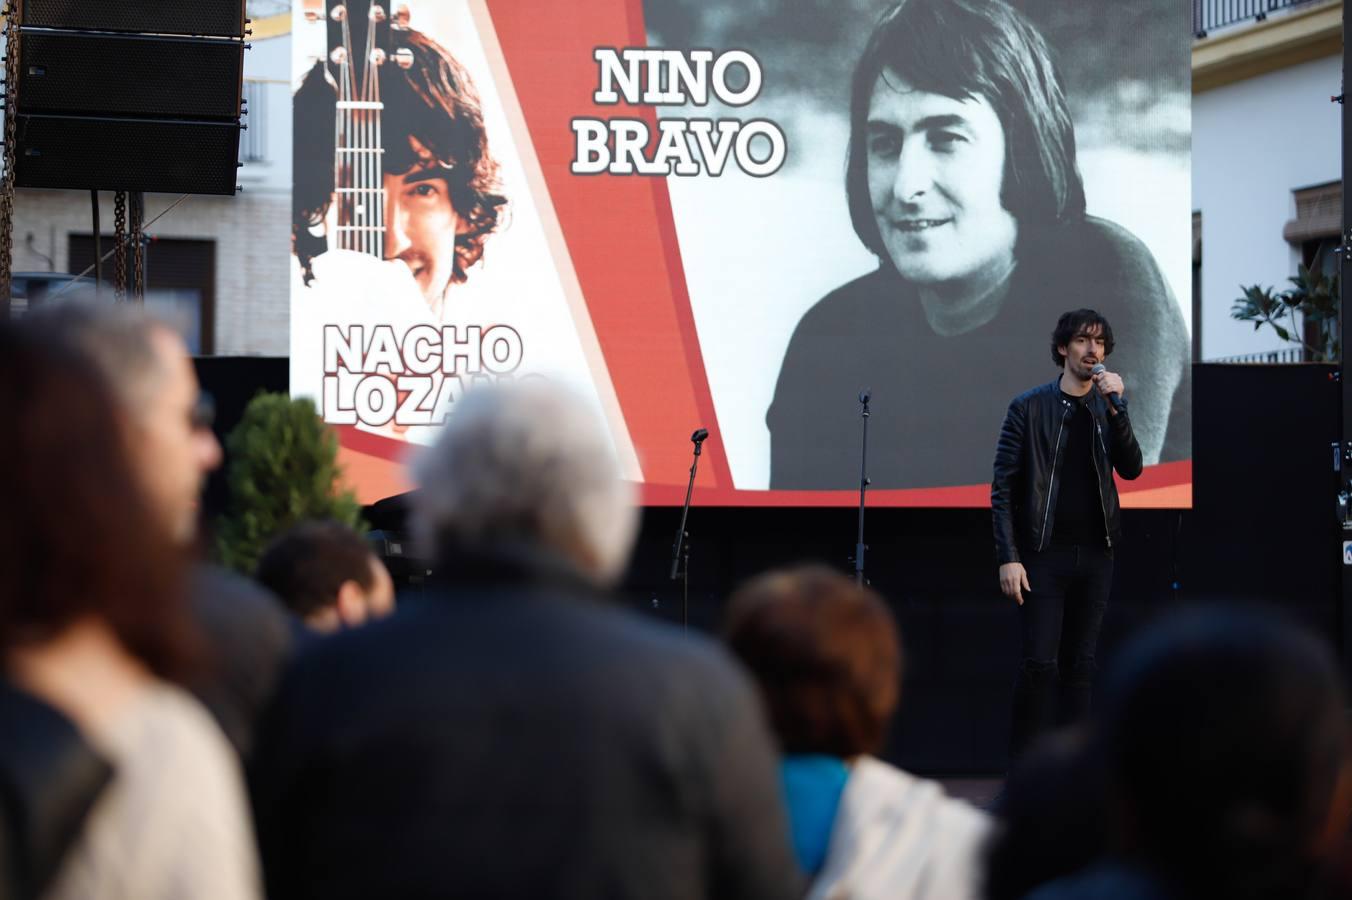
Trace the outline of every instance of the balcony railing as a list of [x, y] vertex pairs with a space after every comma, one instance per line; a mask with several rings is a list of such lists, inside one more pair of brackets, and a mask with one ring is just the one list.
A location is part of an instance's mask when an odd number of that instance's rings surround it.
[[1211, 30], [1246, 21], [1262, 22], [1272, 12], [1307, 4], [1315, 0], [1192, 0], [1193, 33], [1198, 38], [1206, 37]]
[[1205, 360], [1208, 363], [1251, 364], [1280, 364], [1299, 363], [1305, 361], [1303, 350], [1299, 348], [1286, 348], [1282, 349], [1245, 354]]

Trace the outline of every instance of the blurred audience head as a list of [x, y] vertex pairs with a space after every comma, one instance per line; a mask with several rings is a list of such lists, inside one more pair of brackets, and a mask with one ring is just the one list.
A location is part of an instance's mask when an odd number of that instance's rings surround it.
[[99, 369], [80, 350], [29, 323], [0, 326], [0, 409], [4, 409], [9, 431], [0, 448], [0, 641], [2, 652], [46, 644], [72, 626], [93, 621], [109, 627], [124, 647], [160, 675], [180, 676], [194, 655], [195, 637], [181, 596], [184, 561], [171, 538], [169, 526], [146, 496], [137, 477], [133, 435], [123, 426], [127, 415]]
[[1099, 859], [1108, 849], [1107, 824], [1104, 820], [1106, 787], [1101, 754], [1086, 728], [1081, 726], [1048, 733], [1032, 744], [1007, 777], [994, 811], [998, 825], [986, 847], [984, 890], [986, 900], [1018, 900], [1038, 886], [1076, 872]]
[[187, 545], [196, 533], [199, 496], [207, 473], [220, 464], [223, 452], [210, 429], [209, 406], [204, 403], [185, 343], [172, 328], [146, 315], [140, 308], [124, 305], [64, 303], [38, 309], [29, 317], [31, 326], [75, 345], [95, 363], [123, 412], [122, 421], [129, 436], [133, 463], [141, 485], [176, 540]]
[[274, 539], [261, 556], [255, 574], [256, 579], [280, 598], [289, 609], [315, 630], [327, 632], [360, 625], [370, 619], [383, 617], [393, 611], [395, 603], [394, 585], [388, 571], [359, 534], [345, 525], [330, 520], [298, 523]]
[[1333, 808], [1339, 782], [1348, 772], [1346, 712], [1337, 669], [1325, 644], [1275, 614], [1251, 610], [1208, 608], [1178, 614], [1149, 629], [1130, 644], [1112, 671], [1102, 710], [1102, 744], [1108, 765], [1115, 830], [1124, 853], [1163, 873], [1189, 894], [1234, 897], [1298, 897], [1339, 818], [1345, 830], [1347, 820]]
[[413, 518], [417, 537], [434, 559], [458, 552], [542, 551], [565, 559], [597, 583], [608, 584], [618, 580], [628, 560], [636, 532], [637, 517], [632, 488], [620, 478], [612, 442], [598, 414], [579, 395], [540, 378], [474, 388], [456, 403], [435, 446], [424, 452], [415, 465], [414, 476], [421, 489], [414, 495]]
[[749, 668], [758, 683], [783, 752], [790, 754], [826, 754], [845, 758], [880, 751], [899, 696], [902, 663], [900, 641], [892, 615], [877, 593], [824, 566], [804, 566], [761, 575], [740, 588], [731, 599], [724, 634], [734, 654]]

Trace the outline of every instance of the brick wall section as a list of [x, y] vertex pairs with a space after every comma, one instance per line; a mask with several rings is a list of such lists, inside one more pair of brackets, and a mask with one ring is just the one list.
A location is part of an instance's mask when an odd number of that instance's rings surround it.
[[[290, 276], [289, 193], [274, 191], [253, 191], [247, 190], [235, 197], [190, 196], [147, 230], [152, 235], [167, 238], [208, 239], [216, 241], [215, 318], [215, 354], [286, 356], [289, 352], [289, 280]], [[27, 237], [33, 235], [33, 247], [41, 254], [53, 257], [56, 271], [68, 271], [69, 234], [91, 232], [90, 204], [88, 192], [32, 190], [18, 190], [14, 215], [14, 267], [16, 271], [47, 271], [47, 261], [29, 248]], [[147, 196], [147, 222], [175, 201], [175, 195], [151, 194]], [[101, 223], [104, 234], [113, 232], [113, 197], [105, 192], [101, 204]]]

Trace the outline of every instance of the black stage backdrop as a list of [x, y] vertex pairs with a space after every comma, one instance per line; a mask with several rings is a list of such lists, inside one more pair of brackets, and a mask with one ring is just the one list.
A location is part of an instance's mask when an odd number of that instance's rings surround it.
[[[1340, 385], [1333, 379], [1337, 367], [1322, 365], [1256, 366], [1194, 365], [1194, 508], [1190, 510], [1127, 510], [1100, 652], [1101, 665], [1142, 622], [1181, 603], [1204, 601], [1270, 603], [1280, 607], [1337, 645], [1349, 622], [1340, 600], [1341, 539], [1336, 516], [1332, 446], [1339, 438]], [[907, 657], [901, 707], [884, 756], [914, 771], [934, 775], [993, 774], [1004, 770], [1012, 682], [1018, 659], [1016, 608], [998, 594], [988, 510], [888, 508], [867, 512], [868, 579], [890, 602], [900, 621]], [[740, 581], [768, 568], [805, 560], [823, 561], [849, 572], [856, 527], [855, 509], [695, 508], [690, 512], [689, 628], [715, 632], [725, 598]], [[679, 624], [684, 616], [680, 584], [665, 579], [680, 509], [648, 507], [623, 594], [634, 608]], [[285, 359], [199, 359], [199, 376], [218, 401], [218, 430], [226, 432], [256, 389], [285, 389]], [[373, 527], [402, 530], [402, 503], [367, 510]], [[220, 509], [224, 493], [209, 493], [207, 514]]]

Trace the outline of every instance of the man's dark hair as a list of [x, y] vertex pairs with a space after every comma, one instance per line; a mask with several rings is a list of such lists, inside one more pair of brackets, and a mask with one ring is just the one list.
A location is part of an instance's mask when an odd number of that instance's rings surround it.
[[1000, 0], [900, 0], [878, 21], [853, 76], [850, 106], [850, 140], [847, 161], [847, 196], [853, 226], [864, 245], [886, 262], [889, 258], [876, 223], [868, 186], [867, 114], [876, 81], [885, 71], [918, 90], [963, 100], [979, 96], [989, 101], [1003, 128], [1006, 150], [1001, 202], [1020, 224], [1048, 224], [1083, 217], [1085, 209], [1084, 189], [1077, 167], [1073, 125], [1059, 77], [1044, 38], [1024, 16]]
[[302, 618], [336, 603], [340, 586], [347, 581], [354, 581], [366, 592], [376, 583], [373, 568], [374, 555], [361, 536], [346, 526], [332, 521], [302, 522], [285, 531], [271, 542], [262, 555], [256, 569], [255, 578], [279, 597], [290, 610]]
[[877, 593], [824, 566], [806, 566], [760, 576], [739, 589], [731, 599], [724, 636], [734, 654], [749, 668], [758, 683], [782, 750], [786, 753], [814, 753], [848, 757], [880, 750], [899, 697], [901, 672], [900, 640], [891, 614]]
[[1055, 366], [1059, 368], [1064, 366], [1065, 358], [1060, 349], [1068, 346], [1077, 335], [1100, 333], [1104, 342], [1104, 358], [1112, 354], [1114, 347], [1114, 340], [1112, 328], [1105, 317], [1093, 309], [1082, 308], [1064, 313], [1059, 319], [1051, 337], [1051, 355]]
[[486, 237], [497, 228], [506, 197], [500, 193], [498, 164], [489, 153], [480, 98], [466, 69], [446, 49], [417, 30], [402, 31], [399, 46], [412, 52], [413, 64], [406, 70], [392, 65], [392, 71], [402, 76], [382, 80], [384, 173], [403, 176], [421, 162], [410, 146], [410, 138], [415, 138], [430, 151], [437, 164], [445, 168], [451, 203], [463, 228], [456, 238], [453, 283], [465, 282], [467, 270], [481, 258]]

